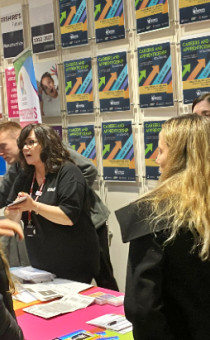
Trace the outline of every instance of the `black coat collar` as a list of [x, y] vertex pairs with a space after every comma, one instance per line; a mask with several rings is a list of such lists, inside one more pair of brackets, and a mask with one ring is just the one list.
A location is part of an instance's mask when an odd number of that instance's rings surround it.
[[[125, 243], [135, 239], [152, 233], [153, 229], [149, 219], [151, 213], [151, 209], [149, 208], [149, 204], [144, 202], [139, 205], [135, 202], [116, 211], [115, 212], [117, 219], [120, 225], [122, 238], [123, 242]], [[155, 233], [168, 227], [163, 223], [159, 223], [155, 228]]]

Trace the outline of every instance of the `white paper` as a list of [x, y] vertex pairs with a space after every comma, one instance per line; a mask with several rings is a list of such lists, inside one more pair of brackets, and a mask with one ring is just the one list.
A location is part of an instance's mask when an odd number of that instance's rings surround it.
[[22, 284], [22, 288], [27, 291], [34, 296], [38, 300], [43, 301], [47, 301], [60, 297], [68, 296], [71, 293], [78, 293], [91, 287], [93, 286], [90, 284], [83, 283], [64, 279], [56, 279], [53, 281], [44, 283], [30, 284]]
[[107, 329], [118, 332], [119, 333], [124, 334], [128, 332], [132, 331], [132, 325], [123, 315], [111, 314], [106, 314], [91, 320], [87, 322], [89, 324]]
[[25, 308], [23, 310], [27, 312], [47, 319], [55, 316], [75, 311], [79, 309], [85, 308], [91, 304], [94, 300], [94, 298], [74, 293], [70, 293], [70, 294], [57, 301], [50, 302], [45, 304], [36, 305]]
[[24, 303], [29, 303], [33, 302], [37, 300], [37, 298], [36, 298], [27, 291], [19, 291], [21, 292], [17, 292], [19, 293], [13, 296], [13, 299], [16, 300], [20, 301]]

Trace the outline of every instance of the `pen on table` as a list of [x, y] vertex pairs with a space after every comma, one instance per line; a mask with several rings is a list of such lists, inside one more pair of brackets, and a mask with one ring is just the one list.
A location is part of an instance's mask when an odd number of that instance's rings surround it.
[[117, 322], [117, 321], [113, 321], [107, 324], [109, 326], [115, 325]]

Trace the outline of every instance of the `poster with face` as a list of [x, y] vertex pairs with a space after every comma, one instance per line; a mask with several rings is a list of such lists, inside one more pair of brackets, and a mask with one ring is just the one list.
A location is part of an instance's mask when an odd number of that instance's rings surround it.
[[61, 112], [60, 105], [59, 86], [58, 81], [58, 67], [56, 61], [48, 61], [46, 62], [42, 62], [34, 64], [35, 72], [36, 79], [38, 87], [41, 112], [43, 117], [60, 116]]

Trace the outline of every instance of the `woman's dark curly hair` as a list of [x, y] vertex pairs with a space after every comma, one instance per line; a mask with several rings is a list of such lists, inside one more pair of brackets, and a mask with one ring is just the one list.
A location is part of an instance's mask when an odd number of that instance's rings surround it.
[[29, 124], [23, 128], [21, 132], [18, 140], [19, 154], [21, 164], [25, 170], [29, 170], [33, 166], [28, 165], [23, 154], [22, 150], [24, 146], [25, 141], [29, 135], [31, 131], [34, 131], [37, 140], [42, 147], [42, 150], [40, 156], [41, 160], [45, 165], [46, 173], [57, 173], [62, 164], [63, 164], [67, 161], [72, 161], [70, 155], [69, 151], [65, 148], [59, 136], [55, 130], [51, 127], [45, 124]]

